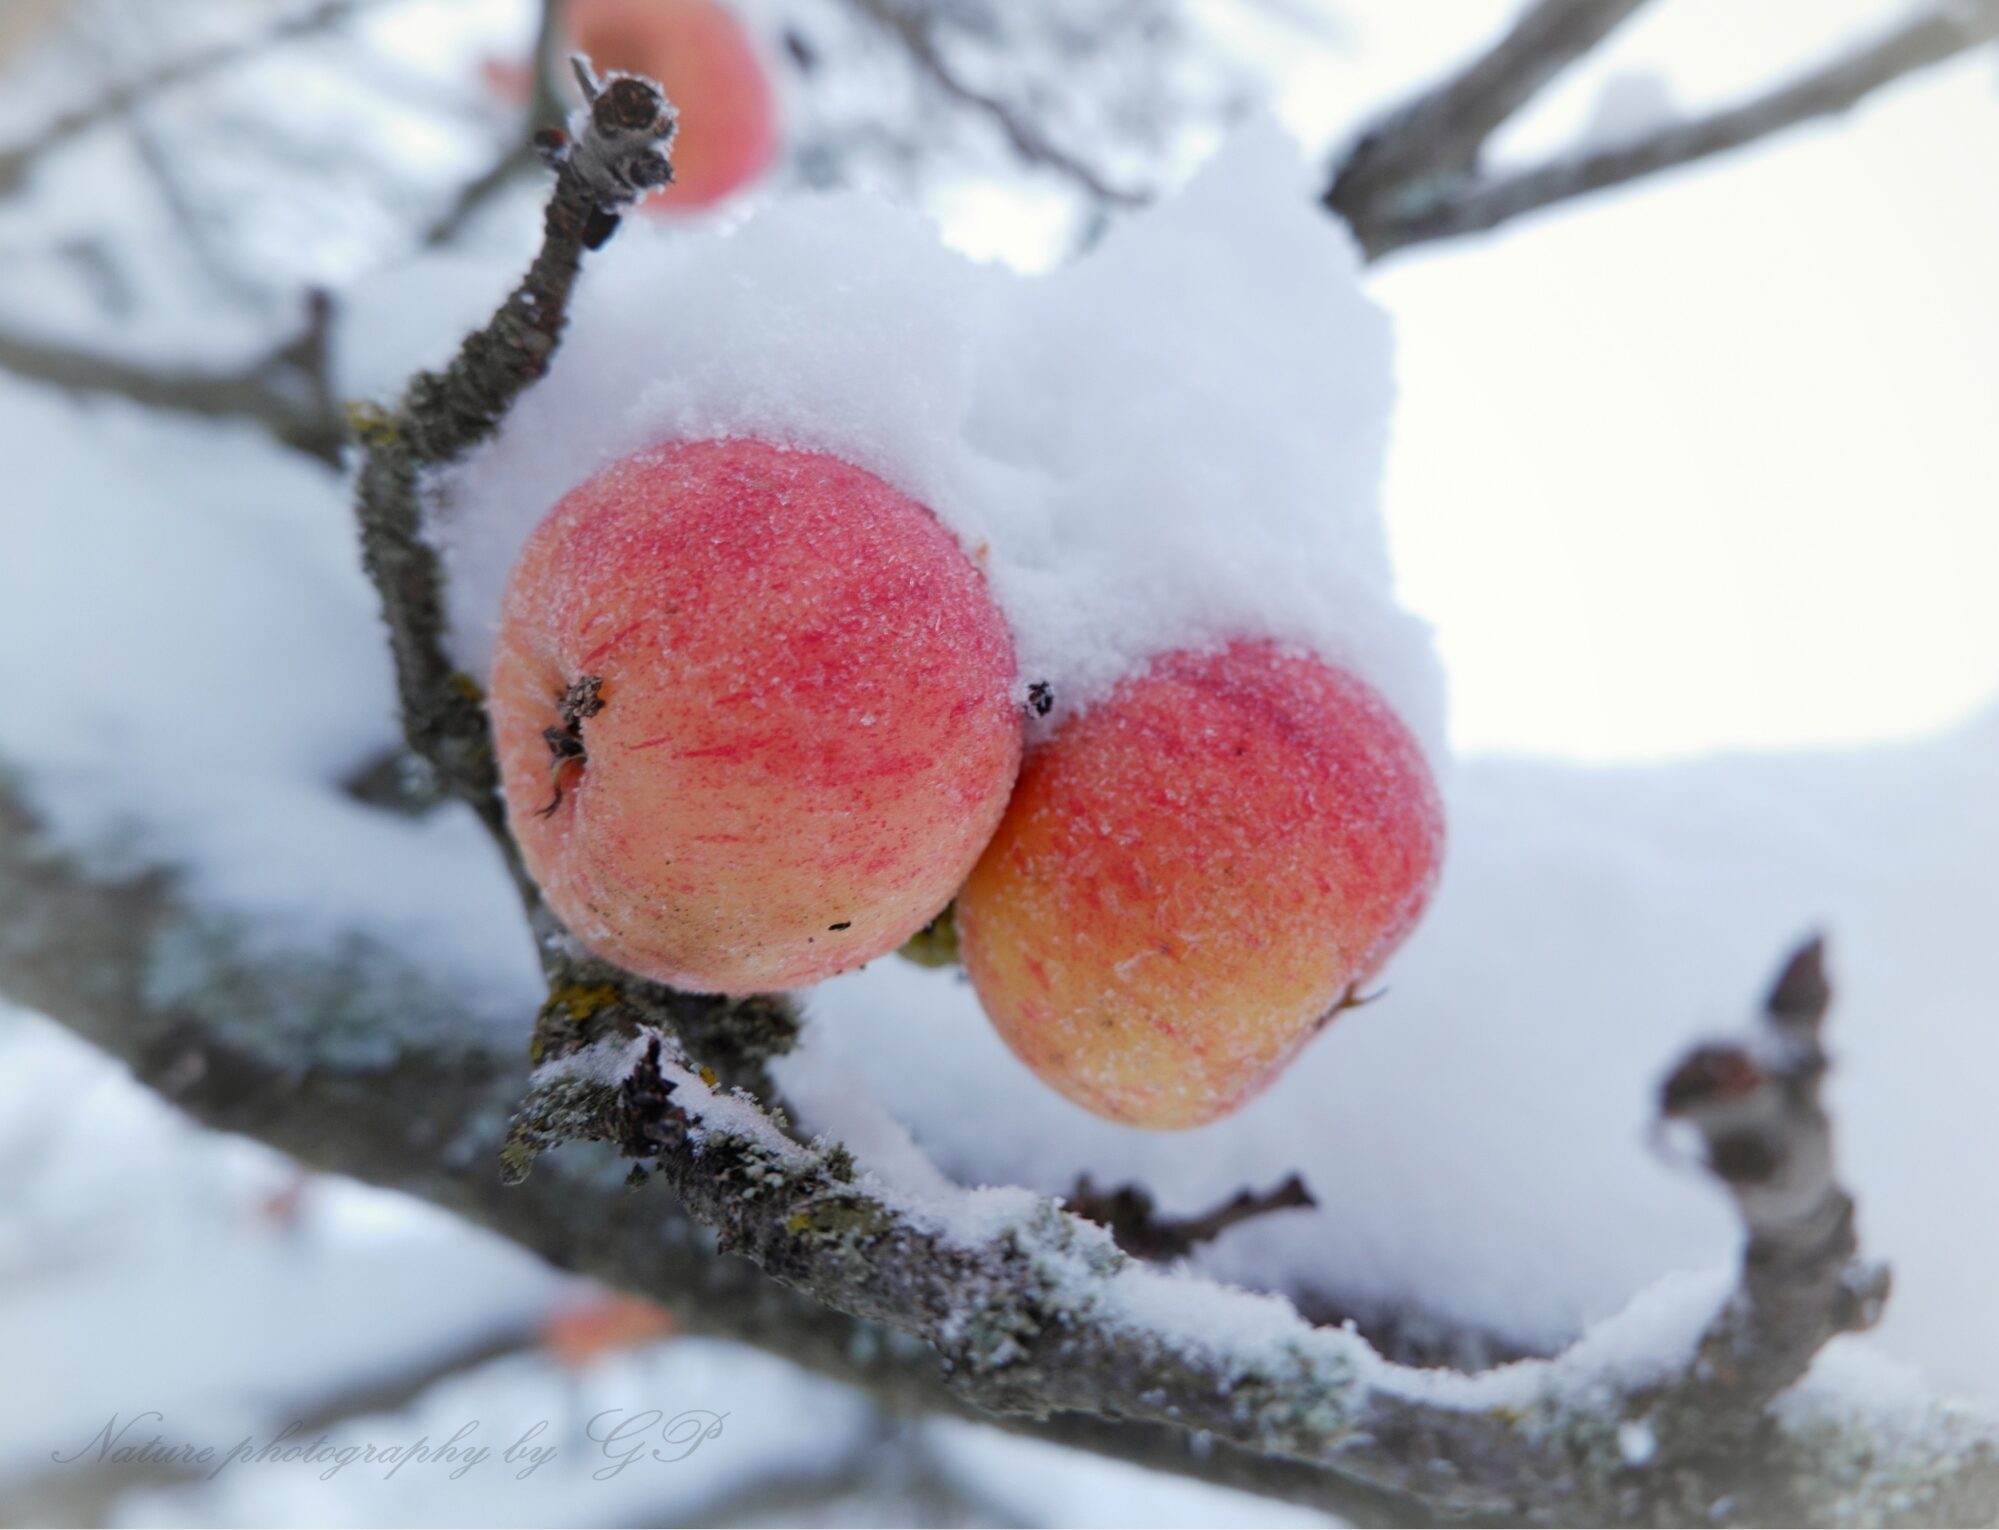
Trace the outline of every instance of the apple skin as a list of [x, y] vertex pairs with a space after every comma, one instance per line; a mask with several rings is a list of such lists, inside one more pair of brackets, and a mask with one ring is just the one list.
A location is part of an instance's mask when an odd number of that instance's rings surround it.
[[[1023, 729], [1011, 636], [976, 567], [931, 512], [871, 474], [830, 456], [741, 439], [669, 445], [630, 455], [570, 492], [534, 532], [509, 578], [491, 676], [490, 708], [509, 821], [528, 868], [556, 912], [589, 950], [629, 970], [685, 989], [733, 994], [803, 987], [895, 949], [948, 903], [997, 825], [1020, 765]], [[598, 710], [565, 712], [564, 699], [593, 677]], [[555, 754], [570, 734], [580, 759]]]
[[1390, 707], [1363, 681], [1315, 656], [1259, 641], [1239, 641], [1217, 651], [1168, 653], [1030, 751], [1006, 816], [955, 904], [961, 956], [983, 1006], [1008, 1046], [1044, 1081], [1091, 1112], [1133, 1126], [1172, 1130], [1206, 1124], [1238, 1108], [1263, 1089], [1413, 928], [1436, 882], [1444, 841], [1442, 802], [1420, 747]]
[[614, 69], [645, 75], [658, 81], [681, 115], [671, 154], [676, 179], [671, 185], [648, 195], [639, 206], [648, 212], [682, 213], [712, 206], [758, 179], [774, 160], [779, 143], [777, 98], [769, 72], [744, 24], [719, 0], [569, 0], [564, 24], [573, 49], [587, 54], [600, 72]]

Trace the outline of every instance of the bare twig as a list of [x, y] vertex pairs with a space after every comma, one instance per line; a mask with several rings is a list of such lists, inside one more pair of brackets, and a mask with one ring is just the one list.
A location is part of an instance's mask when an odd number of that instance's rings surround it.
[[1278, 1210], [1312, 1208], [1317, 1204], [1299, 1175], [1293, 1174], [1271, 1191], [1260, 1194], [1245, 1189], [1203, 1216], [1181, 1219], [1158, 1217], [1153, 1196], [1140, 1185], [1130, 1184], [1108, 1191], [1098, 1191], [1086, 1174], [1064, 1199], [1069, 1210], [1081, 1219], [1105, 1227], [1122, 1250], [1138, 1259], [1168, 1261], [1186, 1257], [1193, 1249], [1216, 1238], [1235, 1225]]
[[150, 366], [26, 336], [0, 332], [0, 369], [71, 392], [109, 394], [157, 409], [221, 419], [241, 418], [262, 426], [284, 444], [338, 468], [346, 433], [331, 379], [328, 348], [332, 306], [326, 294], [315, 291], [307, 295], [307, 317], [298, 334], [236, 372], [218, 372]]
[[421, 241], [427, 248], [450, 243], [503, 191], [530, 172], [539, 162], [531, 131], [509, 144], [487, 169], [461, 187], [451, 203], [422, 234]]
[[379, 594], [390, 637], [406, 737], [445, 791], [472, 806], [502, 852], [526, 909], [551, 992], [535, 1031], [536, 1056], [559, 1056], [608, 1035], [627, 1035], [646, 1025], [670, 1027], [702, 1062], [727, 1081], [766, 1088], [765, 1061], [791, 1047], [798, 1023], [788, 1000], [760, 997], [732, 1000], [687, 994], [636, 978], [580, 951], [527, 875], [506, 822], [480, 686], [455, 666], [446, 649], [442, 575], [435, 547], [423, 534], [423, 477], [488, 439], [520, 393], [545, 371], [559, 340], [583, 257], [614, 234], [622, 212], [649, 189], [669, 181], [674, 114], [655, 82], [619, 74], [601, 87], [580, 58], [575, 64], [590, 106], [584, 137], [574, 144], [545, 133], [541, 152], [556, 171], [540, 250], [518, 287], [484, 328], [469, 337], [444, 373], [418, 373], [395, 412], [367, 412], [358, 422], [364, 457], [356, 485], [365, 566]]
[[99, 125], [114, 120], [141, 102], [261, 54], [270, 47], [317, 33], [341, 23], [358, 9], [363, 0], [322, 0], [258, 34], [169, 61], [150, 72], [115, 85], [96, 98], [53, 118], [30, 140], [0, 152], [0, 196], [10, 191], [39, 160]]
[[1738, 1291], [1701, 1342], [1695, 1364], [1661, 1426], [1662, 1435], [1749, 1431], [1769, 1401], [1800, 1378], [1831, 1337], [1873, 1326], [1888, 1295], [1887, 1270], [1858, 1262], [1854, 1201], [1835, 1178], [1831, 1126], [1820, 1095], [1828, 1063], [1821, 1037], [1831, 998], [1820, 939], [1799, 947], [1772, 988], [1757, 1035], [1747, 1043], [1710, 1044], [1694, 1050], [1662, 1086], [1661, 1118], [1691, 1126], [1700, 1138], [1708, 1170], [1730, 1191], [1748, 1235]]
[[1999, 38], [1999, 4], [1991, 0], [1946, 0], [1873, 41], [1745, 103], [1659, 130], [1627, 145], [1563, 156], [1529, 170], [1487, 176], [1455, 152], [1461, 143], [1447, 139], [1451, 152], [1428, 157], [1420, 140], [1406, 139], [1400, 113], [1363, 138], [1326, 193], [1326, 205], [1347, 217], [1370, 258], [1413, 244], [1483, 231], [1535, 210], [1728, 151], [1815, 119], [1838, 114], [1895, 81]]
[[507, 842], [484, 711], [476, 682], [459, 672], [445, 651], [441, 574], [435, 550], [422, 534], [421, 474], [454, 461], [491, 435], [516, 397], [546, 369], [566, 320], [569, 298], [586, 250], [602, 244], [616, 228], [621, 212], [649, 189], [672, 178], [666, 151], [674, 130], [673, 113], [655, 84], [632, 77], [617, 77], [593, 100], [585, 139], [574, 146], [552, 134], [544, 145], [557, 174], [545, 216], [543, 245], [519, 285], [485, 328], [469, 336], [445, 372], [417, 374], [396, 411], [368, 411], [357, 422], [364, 454], [357, 497], [365, 563], [383, 601], [409, 741], [451, 791], [474, 807], [502, 844]]
[[1490, 136], [1570, 66], [1583, 58], [1647, 2], [1643, 0], [1535, 0], [1500, 40], [1448, 79], [1394, 111], [1366, 131], [1345, 156], [1326, 195], [1326, 204], [1359, 225], [1357, 213], [1407, 194], [1410, 188], [1472, 172]]
[[904, 0], [852, 0], [856, 9], [897, 41], [927, 80], [947, 97], [987, 118], [999, 130], [1022, 162], [1052, 171], [1074, 182], [1100, 205], [1119, 207], [1143, 206], [1146, 195], [1110, 183], [1090, 164], [1052, 141], [1040, 127], [1004, 99], [970, 84], [946, 56], [933, 33], [931, 16], [924, 6]]
[[262, 284], [251, 279], [231, 257], [225, 230], [190, 188], [175, 155], [162, 141], [149, 112], [137, 108], [128, 118], [130, 136], [137, 158], [158, 191], [169, 218], [204, 279], [220, 296], [233, 301], [256, 300], [266, 294]]
[[566, 111], [556, 80], [555, 60], [561, 44], [564, 0], [542, 0], [532, 60], [531, 94], [519, 132], [487, 169], [463, 187], [451, 204], [422, 235], [423, 245], [434, 246], [450, 242], [503, 190], [539, 163], [535, 145], [538, 135], [563, 123]]

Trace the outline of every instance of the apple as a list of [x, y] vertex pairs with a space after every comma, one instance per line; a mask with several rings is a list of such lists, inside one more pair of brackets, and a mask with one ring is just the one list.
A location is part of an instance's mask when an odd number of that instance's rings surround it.
[[1420, 746], [1387, 703], [1361, 679], [1315, 655], [1263, 641], [1238, 641], [1216, 651], [1168, 653], [1063, 724], [1028, 755], [1006, 816], [955, 903], [961, 957], [985, 1011], [1012, 1050], [1049, 1085], [1096, 1114], [1134, 1126], [1184, 1129], [1218, 1119], [1256, 1095], [1377, 970], [1418, 921], [1438, 875], [1444, 839], [1441, 800]]
[[1023, 728], [1011, 635], [976, 566], [929, 510], [872, 474], [827, 454], [739, 439], [662, 445], [623, 458], [569, 493], [533, 533], [508, 580], [491, 677], [490, 707], [509, 821], [528, 868], [555, 911], [587, 948], [631, 971], [690, 990], [733, 994], [805, 986], [893, 950], [941, 912], [997, 825], [1020, 766]]

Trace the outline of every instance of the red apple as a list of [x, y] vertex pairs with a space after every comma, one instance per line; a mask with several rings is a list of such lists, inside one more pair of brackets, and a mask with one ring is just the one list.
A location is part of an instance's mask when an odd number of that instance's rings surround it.
[[1154, 1128], [1194, 1127], [1233, 1111], [1263, 1088], [1413, 928], [1436, 879], [1444, 839], [1440, 798], [1420, 748], [1391, 708], [1363, 681], [1313, 655], [1243, 640], [1216, 652], [1169, 654], [1063, 725], [1029, 756], [1005, 817], [957, 900], [956, 922], [963, 960], [984, 1008], [1009, 1046], [1045, 1081], [1082, 1106], [1118, 1122]]
[[992, 834], [1018, 771], [1022, 734], [1011, 637], [978, 569], [928, 510], [871, 474], [828, 455], [733, 439], [658, 447], [621, 460], [567, 495], [532, 536], [509, 580], [491, 683], [491, 709], [510, 823], [530, 870], [556, 911], [588, 948], [632, 971], [693, 990], [735, 993], [804, 986], [896, 948], [946, 905]]

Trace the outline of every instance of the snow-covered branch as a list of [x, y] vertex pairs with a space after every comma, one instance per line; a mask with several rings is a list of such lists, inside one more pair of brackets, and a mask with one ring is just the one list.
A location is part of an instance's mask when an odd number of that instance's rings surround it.
[[1692, 120], [1667, 125], [1632, 142], [1601, 149], [1582, 148], [1523, 171], [1482, 172], [1477, 155], [1490, 134], [1560, 71], [1580, 58], [1638, 6], [1630, 0], [1567, 4], [1549, 0], [1532, 8], [1508, 37], [1451, 81], [1387, 117], [1361, 138], [1338, 168], [1323, 200], [1349, 221], [1371, 259], [1405, 246], [1487, 230], [1538, 209], [1732, 150], [1809, 121], [1846, 111], [1882, 87], [1999, 38], [1999, 7], [1990, 0], [1950, 0], [1918, 13], [1889, 32], [1748, 101]]
[[[1999, 1500], [1999, 1463], [1990, 1440], [1968, 1428], [1866, 1443], [1836, 1425], [1767, 1418], [1745, 1431], [1735, 1410], [1714, 1408], [1716, 1336], [1732, 1330], [1734, 1304], [1701, 1336], [1705, 1312], [1682, 1313], [1684, 1370], [1616, 1369], [1617, 1323], [1564, 1357], [1467, 1377], [1390, 1367], [1350, 1333], [1309, 1327], [1283, 1303], [1152, 1270], [1120, 1254], [1107, 1233], [1024, 1191], [984, 1191], [926, 1200], [877, 1177], [835, 1145], [796, 1143], [749, 1097], [710, 1086], [665, 1035], [597, 1044], [541, 1070], [527, 1117], [546, 1133], [621, 1136], [678, 1194], [632, 1201], [622, 1165], [578, 1144], [543, 1157], [526, 1182], [503, 1188], [494, 1167], [509, 1108], [526, 1082], [524, 1059], [417, 971], [365, 943], [333, 953], [286, 953], [182, 901], [169, 874], [88, 872], [53, 850], [19, 808], [8, 809], [0, 836], [0, 985], [128, 1061], [143, 1080], [207, 1124], [256, 1136], [312, 1164], [430, 1199], [568, 1266], [669, 1303], [688, 1329], [750, 1339], [913, 1407], [999, 1409], [1073, 1443], [1317, 1504], [1363, 1521], [1464, 1516], [1552, 1522], [1679, 1521], [1728, 1499], [1722, 1518], [1987, 1522]], [[1763, 1282], [1754, 1224], [1738, 1305]], [[1691, 1120], [1685, 1068], [1666, 1107]], [[1785, 1378], [1762, 1367], [1749, 1388], [1763, 1398]], [[1746, 1299], [1765, 1322], [1767, 1288]]]
[[[1852, 1207], [1831, 1179], [1829, 1137], [1815, 1092], [1824, 1054], [1797, 1041], [1796, 1015], [1818, 970], [1815, 946], [1795, 960], [1771, 1000], [1772, 1024], [1791, 1044], [1769, 1077], [1782, 1096], [1755, 1172], [1808, 1185], [1769, 1215], [1747, 1169], [1709, 1138], [1717, 1172], [1739, 1193], [1752, 1236], [1741, 1285], [1677, 1370], [1609, 1381], [1573, 1357], [1454, 1380], [1389, 1366], [1352, 1332], [1311, 1327], [1282, 1301], [1227, 1292], [1135, 1264], [1106, 1230], [1025, 1191], [914, 1193], [870, 1174], [839, 1144], [798, 1142], [783, 1115], [732, 1083], [760, 1083], [761, 1062], [789, 1045], [794, 1017], [778, 1002], [705, 1000], [637, 981], [578, 955], [528, 879], [518, 874], [552, 987], [534, 1037], [539, 1070], [503, 1150], [509, 1180], [519, 1184], [545, 1149], [581, 1139], [613, 1143], [673, 1189], [679, 1214], [711, 1230], [718, 1245], [837, 1313], [907, 1335], [941, 1356], [954, 1395], [997, 1414], [1093, 1413], [1197, 1432], [1254, 1455], [1305, 1463], [1435, 1515], [1545, 1519], [1674, 1518], [1727, 1500], [1752, 1517], [1793, 1490], [1858, 1492], [1833, 1461], [1802, 1463], [1762, 1427], [1768, 1402], [1800, 1376], [1823, 1341], [1868, 1319], [1880, 1300], [1849, 1274]], [[398, 412], [368, 422], [360, 505], [370, 564], [393, 634], [410, 741], [512, 852], [496, 796], [480, 698], [444, 655], [441, 570], [421, 535], [423, 475], [485, 439], [553, 354], [584, 253], [615, 231], [617, 210], [657, 177], [671, 116], [648, 83], [620, 78], [595, 99], [581, 141], [560, 154], [542, 251], [519, 289], [442, 375], [417, 378]], [[1983, 1445], [1920, 1489], [1926, 1505], [1963, 1493], [1962, 1471], [1984, 1484], [1994, 1459]], [[1684, 1066], [1666, 1103], [1675, 1116], [1691, 1110]], [[737, 1042], [727, 1082], [706, 1054]], [[1841, 1212], [1834, 1238], [1817, 1236], [1828, 1206]], [[1773, 1258], [1809, 1240], [1810, 1258]]]
[[[785, 1001], [707, 999], [640, 982], [577, 953], [519, 867], [499, 809], [480, 690], [446, 649], [443, 576], [423, 519], [430, 476], [483, 441], [550, 364], [583, 259], [616, 230], [622, 208], [665, 175], [672, 116], [650, 83], [619, 77], [593, 96], [576, 141], [546, 147], [556, 175], [541, 252], [517, 290], [442, 373], [419, 375], [398, 408], [362, 416], [359, 502], [369, 568], [388, 619], [409, 740], [447, 789], [475, 809], [513, 865], [549, 985], [530, 1059], [412, 953], [334, 934], [307, 952], [195, 901], [165, 862], [95, 866], [62, 849], [0, 784], [0, 989], [65, 1021], [205, 1123], [258, 1137], [310, 1163], [431, 1200], [564, 1264], [667, 1303], [689, 1329], [751, 1340], [913, 1407], [990, 1411], [1054, 1438], [1318, 1505], [1360, 1522], [1469, 1518], [1487, 1521], [1990, 1520], [1999, 1510], [1999, 1461], [1991, 1435], [1952, 1419], [1883, 1439], [1774, 1408], [1832, 1337], [1870, 1323], [1885, 1287], [1857, 1263], [1853, 1202], [1834, 1175], [1820, 1031], [1830, 997], [1816, 945], [1798, 953], [1771, 994], [1755, 1041], [1697, 1050], [1670, 1076], [1661, 1111], [1697, 1133], [1707, 1168], [1735, 1199], [1748, 1239], [1739, 1279], [1667, 1315], [1633, 1310], [1562, 1355], [1472, 1376], [1391, 1366], [1354, 1332], [1309, 1324], [1287, 1304], [1140, 1264], [1119, 1216], [1170, 1255], [1226, 1221], [1302, 1197], [1290, 1188], [1170, 1225], [1134, 1205], [1097, 1207], [1110, 1227], [1024, 1190], [963, 1191], [798, 1135], [772, 1097], [763, 1064], [790, 1046], [798, 1021]], [[1459, 135], [1479, 141], [1544, 79], [1524, 56], [1460, 97]], [[675, 1193], [634, 1201], [625, 1187], [633, 1162]]]

